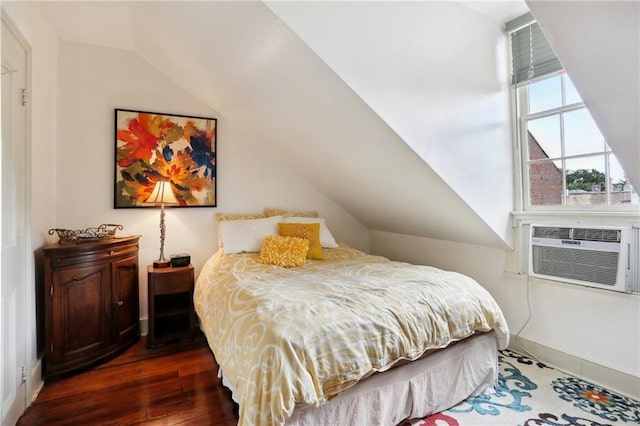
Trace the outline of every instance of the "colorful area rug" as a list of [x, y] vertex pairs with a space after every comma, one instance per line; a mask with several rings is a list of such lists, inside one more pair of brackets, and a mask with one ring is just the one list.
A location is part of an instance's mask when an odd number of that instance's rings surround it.
[[401, 426], [474, 426], [481, 425], [504, 426], [532, 426], [536, 425], [571, 426], [640, 425], [640, 402], [607, 390], [601, 387], [561, 372], [533, 359], [509, 350], [502, 350], [499, 356], [500, 371], [498, 385], [495, 391], [476, 397], [469, 398], [451, 409], [422, 419], [405, 422]]

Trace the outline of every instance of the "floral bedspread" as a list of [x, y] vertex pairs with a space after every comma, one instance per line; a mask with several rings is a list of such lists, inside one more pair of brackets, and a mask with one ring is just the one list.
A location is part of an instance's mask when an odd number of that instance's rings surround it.
[[320, 405], [373, 373], [386, 370], [400, 360], [414, 360], [430, 349], [441, 348], [479, 332], [495, 330], [499, 349], [507, 346], [509, 335], [505, 319], [496, 302], [484, 288], [467, 276], [430, 267], [391, 261], [382, 257], [368, 255], [348, 247], [325, 249], [325, 261], [308, 260], [303, 267], [289, 269], [258, 263], [258, 253], [225, 255], [220, 250], [206, 262], [197, 280], [194, 297], [195, 306], [211, 348], [226, 377], [234, 384], [239, 402], [239, 425], [281, 425], [290, 417], [296, 403]]

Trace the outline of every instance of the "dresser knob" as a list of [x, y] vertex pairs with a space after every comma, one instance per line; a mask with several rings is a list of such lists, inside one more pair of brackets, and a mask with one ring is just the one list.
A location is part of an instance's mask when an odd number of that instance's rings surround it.
[[112, 256], [116, 253], [114, 251], [110, 251], [109, 254], [109, 256]]
[[119, 301], [118, 301], [115, 303], [119, 306], [121, 306], [125, 303], [121, 300]]

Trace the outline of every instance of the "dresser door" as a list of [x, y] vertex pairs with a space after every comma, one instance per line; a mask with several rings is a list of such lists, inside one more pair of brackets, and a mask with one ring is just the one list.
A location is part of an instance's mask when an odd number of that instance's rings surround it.
[[137, 338], [139, 334], [139, 311], [138, 261], [137, 256], [134, 256], [118, 261], [112, 263], [113, 292], [114, 332], [114, 343], [119, 346]]
[[101, 354], [110, 341], [110, 317], [111, 313], [110, 274], [109, 262], [85, 267], [67, 268], [58, 269], [53, 276], [52, 305], [52, 338], [47, 344], [48, 358], [55, 369], [64, 369], [68, 362], [79, 366], [85, 361], [89, 362]]

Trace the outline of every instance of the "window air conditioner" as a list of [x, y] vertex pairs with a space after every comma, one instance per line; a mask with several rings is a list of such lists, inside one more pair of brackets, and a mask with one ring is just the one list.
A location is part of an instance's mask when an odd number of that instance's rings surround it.
[[600, 227], [537, 225], [531, 224], [528, 252], [529, 274], [534, 277], [623, 292], [633, 291], [630, 257], [630, 241], [631, 228], [623, 226], [617, 227]]

